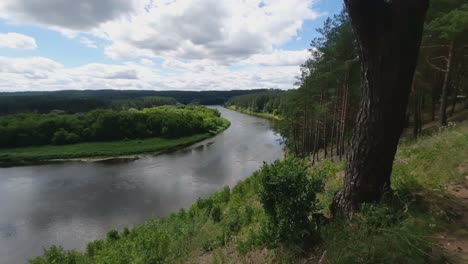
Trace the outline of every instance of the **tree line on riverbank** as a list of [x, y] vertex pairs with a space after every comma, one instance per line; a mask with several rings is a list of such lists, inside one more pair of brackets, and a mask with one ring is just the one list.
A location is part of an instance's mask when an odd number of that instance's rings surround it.
[[139, 110], [131, 109], [126, 111], [96, 110], [84, 113], [72, 114], [55, 113], [45, 114], [27, 113], [3, 116], [0, 117], [0, 148], [34, 146], [51, 144], [60, 145], [77, 143], [82, 142], [109, 141], [141, 139], [153, 137], [176, 138], [215, 131], [224, 124], [219, 111], [202, 106], [162, 106]]
[[177, 103], [186, 104], [217, 105], [221, 105], [231, 97], [246, 94], [257, 93], [265, 90], [259, 89], [257, 90], [210, 91], [156, 91], [122, 90], [94, 90], [74, 91], [36, 92], [18, 92], [0, 93], [0, 115], [12, 114], [29, 112], [46, 113], [53, 111], [62, 111], [68, 113], [74, 113], [85, 112], [97, 109], [104, 109], [125, 110], [129, 108], [135, 108], [139, 109], [144, 108], [165, 105], [172, 105]]
[[[226, 104], [255, 112], [264, 112], [281, 116], [280, 129], [285, 138], [288, 149], [299, 156], [310, 156], [317, 161], [319, 153], [326, 157], [338, 156], [341, 160], [350, 145], [353, 128], [355, 127], [356, 115], [360, 107], [360, 100], [362, 77], [360, 73], [359, 52], [347, 12], [342, 13], [326, 20], [322, 28], [318, 29], [320, 36], [311, 41], [311, 56], [301, 67], [302, 73], [297, 82], [298, 89], [285, 92], [271, 91], [231, 98]], [[433, 0], [427, 14], [420, 55], [417, 65], [406, 114], [406, 127], [410, 127], [414, 138], [419, 136], [425, 123], [437, 122], [439, 126], [446, 126], [450, 117], [456, 114], [457, 110], [468, 107], [467, 97], [468, 93], [468, 4], [461, 0]]]

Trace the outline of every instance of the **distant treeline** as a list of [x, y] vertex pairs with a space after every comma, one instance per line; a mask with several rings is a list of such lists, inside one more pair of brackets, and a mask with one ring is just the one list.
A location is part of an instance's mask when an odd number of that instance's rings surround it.
[[[223, 104], [232, 97], [245, 94], [257, 93], [265, 90], [259, 89], [257, 90], [217, 91], [158, 91], [108, 90], [65, 91], [47, 92], [26, 92], [0, 93], [0, 115], [31, 112], [44, 113], [48, 113], [55, 110], [63, 111], [67, 113], [74, 113], [85, 112], [96, 109], [112, 109], [117, 110], [132, 108], [140, 109], [146, 107], [151, 107], [163, 105], [171, 105], [177, 102], [184, 104], [195, 104], [208, 105]], [[162, 98], [168, 98], [165, 102]]]
[[129, 139], [140, 139], [154, 137], [176, 138], [215, 131], [225, 123], [220, 117], [220, 113], [216, 110], [201, 106], [164, 106], [140, 110], [119, 111], [105, 110], [95, 110], [87, 113], [69, 114], [52, 113], [48, 114], [26, 113], [0, 117], [0, 148], [53, 144], [57, 145], [96, 141], [109, 141]]
[[140, 110], [146, 108], [150, 108], [160, 106], [171, 105], [175, 105], [178, 103], [174, 98], [168, 97], [163, 97], [151, 96], [149, 97], [144, 97], [139, 99], [129, 100], [118, 100], [112, 101], [110, 105], [113, 110], [121, 111], [122, 110], [136, 109]]
[[288, 93], [281, 90], [270, 90], [263, 92], [252, 94], [237, 96], [230, 99], [225, 103], [225, 107], [235, 106], [238, 108], [254, 112], [263, 113], [267, 113], [275, 115], [279, 115], [282, 108], [283, 101]]

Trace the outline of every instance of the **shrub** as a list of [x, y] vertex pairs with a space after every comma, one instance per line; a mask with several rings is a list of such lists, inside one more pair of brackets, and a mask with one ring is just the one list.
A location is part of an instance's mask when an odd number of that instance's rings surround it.
[[221, 221], [222, 213], [222, 211], [220, 207], [219, 206], [215, 206], [212, 210], [211, 214], [213, 221], [217, 223]]
[[126, 227], [125, 227], [122, 234], [124, 235], [122, 236], [129, 236], [130, 234], [130, 230]]
[[28, 263], [35, 264], [44, 264], [55, 263], [72, 264], [81, 263], [83, 262], [79, 260], [82, 258], [77, 252], [73, 251], [68, 251], [59, 246], [53, 246], [46, 250], [45, 249], [43, 256], [33, 259]]
[[237, 233], [240, 229], [242, 225], [242, 221], [240, 213], [238, 209], [236, 208], [230, 208], [227, 212], [224, 218], [223, 222], [225, 229], [226, 232], [233, 233]]
[[315, 177], [312, 175], [308, 175], [308, 166], [306, 162], [302, 160], [294, 158], [288, 158], [283, 161], [277, 161], [270, 165], [265, 164], [259, 174], [261, 186], [259, 195], [265, 211], [268, 217], [271, 234], [277, 239], [282, 240], [297, 241], [310, 235], [315, 226], [309, 219], [310, 214], [319, 209], [316, 194], [323, 190], [324, 182], [323, 177]]
[[79, 136], [74, 133], [70, 133], [66, 130], [62, 128], [60, 129], [54, 133], [52, 140], [52, 143], [56, 145], [58, 145], [71, 144], [79, 142], [80, 140]]
[[104, 241], [100, 240], [96, 240], [89, 243], [88, 244], [86, 248], [86, 251], [87, 255], [91, 257], [95, 255], [97, 251], [103, 250], [102, 249], [104, 245]]
[[222, 202], [227, 203], [229, 202], [230, 198], [230, 188], [229, 186], [225, 186], [222, 192], [221, 193]]
[[107, 235], [107, 240], [112, 241], [118, 240], [119, 238], [119, 234], [117, 230], [112, 230], [108, 232]]

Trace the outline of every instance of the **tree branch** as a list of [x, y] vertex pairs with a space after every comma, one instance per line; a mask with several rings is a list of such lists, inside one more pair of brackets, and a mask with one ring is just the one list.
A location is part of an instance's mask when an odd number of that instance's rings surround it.
[[449, 45], [431, 45], [429, 46], [421, 46], [421, 48], [432, 48], [445, 47], [449, 47]]
[[434, 69], [442, 72], [446, 72], [448, 70], [445, 70], [431, 63], [428, 57], [426, 57], [426, 61], [428, 64], [430, 66]]
[[448, 61], [447, 56], [441, 56], [437, 57], [431, 58], [428, 60], [442, 59], [442, 58], [446, 60], [447, 62], [447, 59]]

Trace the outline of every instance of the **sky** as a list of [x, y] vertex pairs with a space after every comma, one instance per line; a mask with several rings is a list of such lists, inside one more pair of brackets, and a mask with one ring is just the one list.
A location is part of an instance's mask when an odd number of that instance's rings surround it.
[[153, 90], [228, 90], [266, 88], [293, 89], [296, 76], [300, 76], [300, 66], [309, 56], [310, 41], [317, 36], [315, 29], [321, 26], [326, 18], [341, 11], [343, 0], [98, 0], [0, 0], [0, 92], [86, 89]]

